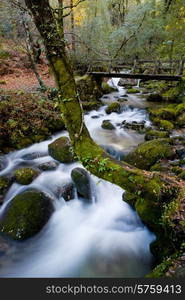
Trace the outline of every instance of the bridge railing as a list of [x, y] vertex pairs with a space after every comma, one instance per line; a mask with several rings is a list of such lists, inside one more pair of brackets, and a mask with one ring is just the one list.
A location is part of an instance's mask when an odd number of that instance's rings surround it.
[[89, 65], [88, 72], [99, 71], [113, 72], [112, 71], [118, 72], [124, 69], [129, 69], [133, 73], [141, 73], [145, 74], [149, 73], [156, 74], [171, 74], [182, 75], [184, 71], [185, 60], [173, 60], [169, 61], [169, 60], [164, 61], [158, 60], [137, 60], [137, 59], [133, 61], [122, 61], [100, 60], [94, 61], [92, 65]]

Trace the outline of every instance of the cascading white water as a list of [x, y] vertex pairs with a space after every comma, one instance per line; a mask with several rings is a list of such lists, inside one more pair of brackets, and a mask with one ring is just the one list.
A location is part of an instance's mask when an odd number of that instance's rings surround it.
[[[50, 195], [53, 200], [55, 210], [49, 221], [40, 233], [34, 237], [22, 243], [15, 243], [14, 247], [0, 261], [1, 265], [0, 276], [5, 277], [123, 277], [141, 277], [149, 271], [152, 258], [149, 248], [150, 243], [154, 240], [154, 236], [141, 222], [135, 211], [122, 200], [123, 190], [119, 187], [91, 175], [92, 203], [89, 203], [75, 194], [74, 199], [66, 203], [58, 191], [65, 184], [71, 182], [71, 171], [76, 167], [82, 167], [79, 162], [71, 164], [59, 164], [56, 170], [43, 172], [27, 187], [14, 183], [7, 194], [4, 204], [0, 209], [2, 214], [8, 202], [16, 195], [28, 188], [36, 188]], [[138, 144], [140, 139], [138, 134], [133, 135], [117, 125], [122, 119], [140, 121], [144, 120], [149, 123], [146, 113], [142, 110], [128, 108], [120, 114], [112, 113], [107, 117], [104, 106], [100, 110], [91, 112], [85, 116], [85, 122], [93, 138], [101, 145], [113, 146], [117, 151], [127, 149]], [[54, 160], [48, 155], [48, 144], [60, 136], [68, 134], [64, 132], [56, 135], [50, 140], [34, 145], [25, 149], [8, 154], [5, 158], [7, 162], [6, 168], [0, 172], [0, 176], [8, 174], [20, 167], [28, 165], [37, 167], [41, 163]], [[101, 128], [101, 122], [108, 118], [117, 128], [113, 131], [106, 131]], [[32, 153], [37, 153], [36, 157], [28, 157]], [[92, 118], [93, 115], [99, 115], [97, 119]], [[123, 88], [119, 92], [123, 93]]]

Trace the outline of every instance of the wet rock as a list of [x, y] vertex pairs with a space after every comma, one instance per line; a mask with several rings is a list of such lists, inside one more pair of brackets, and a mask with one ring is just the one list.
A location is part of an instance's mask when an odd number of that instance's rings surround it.
[[74, 199], [75, 193], [74, 188], [74, 184], [72, 183], [68, 183], [66, 184], [63, 186], [62, 186], [61, 190], [61, 194], [60, 196], [64, 198], [65, 201], [69, 201], [73, 199]]
[[95, 115], [90, 117], [93, 119], [97, 119], [101, 117], [99, 115]]
[[119, 98], [118, 101], [121, 102], [125, 102], [129, 100], [125, 98], [124, 98]]
[[119, 103], [118, 102], [114, 102], [109, 105], [108, 106], [106, 109], [106, 113], [109, 114], [113, 113], [111, 112], [115, 112], [119, 113], [121, 109], [121, 107]]
[[101, 127], [104, 129], [109, 130], [114, 130], [115, 128], [115, 126], [108, 120], [104, 120], [102, 123]]
[[69, 138], [65, 137], [61, 137], [53, 142], [54, 143], [49, 144], [48, 149], [50, 156], [62, 163], [70, 163], [74, 161], [74, 156], [72, 150], [71, 144]]
[[48, 161], [50, 162], [46, 162], [41, 164], [37, 166], [40, 170], [45, 171], [52, 171], [56, 169], [59, 165], [59, 162], [53, 161]]
[[108, 94], [112, 92], [118, 91], [119, 90], [115, 87], [109, 86], [108, 83], [104, 82], [102, 84], [102, 89], [103, 93]]
[[28, 190], [14, 197], [10, 203], [7, 206], [0, 220], [0, 232], [4, 233], [10, 237], [15, 240], [24, 240], [33, 236], [39, 232], [44, 226], [48, 221], [53, 211], [53, 206], [52, 201], [49, 196], [40, 191], [36, 190]]
[[146, 97], [146, 100], [149, 102], [162, 102], [163, 101], [163, 97], [159, 94], [155, 93], [157, 94], [151, 94]]
[[132, 123], [126, 122], [125, 119], [122, 123], [122, 127], [129, 129], [135, 130], [139, 131], [144, 129], [145, 127], [145, 125], [146, 121], [136, 122], [137, 121], [130, 122]]
[[154, 130], [150, 129], [152, 130], [148, 130], [145, 136], [145, 140], [148, 141], [159, 138], [168, 138], [169, 136], [169, 132], [164, 131], [160, 131]]
[[182, 149], [177, 149], [176, 151], [177, 155], [181, 158], [185, 158], [185, 148], [180, 148]]
[[17, 183], [24, 185], [28, 185], [40, 174], [39, 171], [36, 170], [31, 168], [22, 168], [17, 170], [16, 170], [14, 174], [15, 178]]
[[98, 109], [101, 105], [99, 102], [91, 101], [90, 102], [86, 101], [85, 103], [85, 100], [82, 104], [84, 111], [90, 111]]
[[140, 93], [140, 91], [138, 89], [134, 88], [130, 88], [128, 89], [127, 90], [128, 95], [129, 94], [133, 94]]
[[141, 169], [149, 170], [151, 166], [152, 166], [157, 163], [158, 160], [163, 159], [173, 159], [174, 155], [174, 153], [172, 149], [168, 139], [158, 139], [150, 141], [141, 144], [131, 153], [128, 154], [123, 160]]
[[2, 204], [5, 196], [12, 183], [12, 179], [2, 176], [1, 178], [0, 176], [0, 205]]
[[90, 177], [87, 171], [81, 168], [74, 168], [71, 173], [71, 177], [76, 187], [79, 194], [86, 199], [90, 200], [91, 198], [91, 190], [90, 181]]

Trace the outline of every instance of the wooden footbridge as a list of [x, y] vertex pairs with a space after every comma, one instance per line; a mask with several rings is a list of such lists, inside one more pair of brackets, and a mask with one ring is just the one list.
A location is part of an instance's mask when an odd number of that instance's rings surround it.
[[152, 80], [157, 80], [174, 81], [180, 81], [183, 76], [179, 75], [174, 75], [158, 74], [160, 75], [154, 74], [146, 74], [148, 75], [142, 74], [134, 74], [128, 73], [110, 72], [88, 72], [88, 74], [93, 76], [98, 79], [103, 78], [124, 78], [137, 79], [141, 79], [145, 81]]
[[[135, 61], [134, 62], [125, 64], [119, 62], [105, 61], [104, 65], [108, 71], [104, 72], [101, 69], [101, 63], [97, 61], [93, 66], [89, 66], [87, 73], [90, 75], [94, 76], [97, 81], [103, 78], [115, 78], [140, 79], [145, 81], [152, 80], [176, 81], [180, 81], [183, 76], [183, 72], [184, 68], [185, 60], [175, 61], [168, 61], [164, 62], [158, 61]], [[124, 69], [130, 69], [130, 72], [123, 72]], [[148, 62], [150, 66], [146, 75], [147, 67]], [[152, 64], [154, 66], [151, 68]]]

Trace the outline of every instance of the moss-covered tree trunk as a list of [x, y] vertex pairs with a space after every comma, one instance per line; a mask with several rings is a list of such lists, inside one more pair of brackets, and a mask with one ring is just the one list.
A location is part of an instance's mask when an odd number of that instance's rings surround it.
[[[78, 158], [89, 171], [99, 177], [118, 185], [128, 191], [127, 198], [128, 202], [135, 206], [143, 220], [160, 236], [172, 234], [175, 229], [175, 223], [171, 225], [171, 223], [161, 227], [159, 221], [168, 208], [168, 203], [173, 199], [175, 204], [184, 194], [184, 188], [174, 179], [158, 173], [143, 171], [124, 163], [118, 162], [105, 153], [103, 149], [96, 144], [91, 138], [89, 133], [83, 121], [83, 113], [82, 108], [76, 87], [72, 69], [66, 52], [65, 43], [61, 33], [61, 24], [59, 24], [55, 13], [49, 5], [49, 0], [25, 0], [27, 7], [31, 11], [36, 25], [44, 41], [48, 60], [52, 68], [59, 91], [59, 99], [64, 121], [67, 129], [69, 133], [74, 150]], [[172, 216], [167, 216], [173, 218], [173, 211], [170, 212]]]

